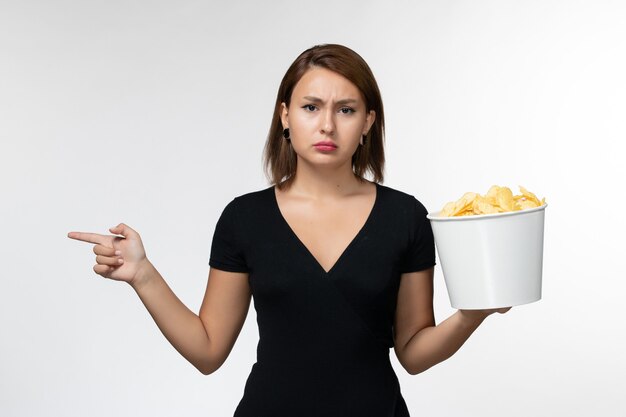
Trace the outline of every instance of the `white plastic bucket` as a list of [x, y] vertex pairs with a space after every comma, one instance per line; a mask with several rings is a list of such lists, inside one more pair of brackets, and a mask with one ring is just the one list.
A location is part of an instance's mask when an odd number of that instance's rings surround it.
[[458, 309], [482, 309], [515, 306], [541, 300], [543, 256], [544, 216], [547, 203], [540, 207], [505, 213], [452, 217], [440, 217], [439, 212], [429, 213], [427, 217], [431, 223], [441, 266], [452, 307]]

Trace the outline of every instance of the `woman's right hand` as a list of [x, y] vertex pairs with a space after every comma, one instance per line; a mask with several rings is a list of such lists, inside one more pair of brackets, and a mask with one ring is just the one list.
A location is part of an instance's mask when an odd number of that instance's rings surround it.
[[96, 264], [93, 268], [94, 272], [106, 278], [126, 282], [134, 287], [142, 277], [142, 272], [146, 271], [150, 263], [147, 258], [140, 235], [134, 230], [123, 223], [109, 229], [113, 234], [120, 234], [124, 237], [93, 233], [79, 232], [69, 232], [67, 237], [95, 244], [93, 251], [96, 255]]

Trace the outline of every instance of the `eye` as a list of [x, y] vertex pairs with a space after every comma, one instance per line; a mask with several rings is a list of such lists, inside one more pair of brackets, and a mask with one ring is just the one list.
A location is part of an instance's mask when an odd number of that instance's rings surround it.
[[340, 113], [341, 112], [344, 114], [351, 114], [355, 112], [356, 111], [352, 108], [348, 107], [344, 107], [340, 109]]
[[311, 112], [315, 110], [316, 108], [316, 106], [311, 104], [307, 104], [302, 107], [302, 108], [308, 111], [312, 111]]

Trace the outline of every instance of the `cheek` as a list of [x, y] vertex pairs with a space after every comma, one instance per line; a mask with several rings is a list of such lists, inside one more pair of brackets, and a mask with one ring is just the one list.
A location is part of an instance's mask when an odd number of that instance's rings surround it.
[[301, 127], [305, 128], [317, 125], [317, 121], [315, 115], [298, 112], [290, 118], [290, 123], [296, 126], [293, 127], [299, 128]]
[[296, 140], [301, 137], [306, 137], [317, 131], [318, 127], [318, 123], [315, 122], [313, 118], [309, 117], [297, 117], [290, 119], [290, 128], [291, 136], [296, 138]]
[[305, 118], [299, 117], [290, 119], [290, 134], [291, 138], [297, 142], [303, 139], [309, 138], [316, 128], [316, 125]]
[[365, 121], [361, 118], [354, 117], [350, 118], [347, 118], [341, 123], [337, 126], [341, 126], [346, 133], [354, 132], [355, 135], [360, 135], [364, 127]]

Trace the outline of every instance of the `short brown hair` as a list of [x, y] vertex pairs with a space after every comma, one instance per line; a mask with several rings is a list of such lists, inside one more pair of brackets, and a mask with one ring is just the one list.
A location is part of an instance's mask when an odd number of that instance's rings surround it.
[[355, 84], [360, 91], [364, 99], [367, 113], [371, 110], [375, 110], [375, 120], [366, 137], [364, 145], [358, 147], [352, 158], [352, 165], [354, 173], [362, 179], [365, 172], [370, 171], [373, 175], [373, 182], [382, 183], [384, 176], [384, 116], [382, 98], [376, 81], [371, 70], [362, 57], [348, 47], [336, 44], [324, 44], [311, 47], [300, 54], [288, 69], [281, 82], [276, 99], [275, 108], [269, 132], [263, 154], [263, 163], [266, 175], [272, 184], [276, 184], [279, 189], [290, 185], [296, 170], [297, 157], [289, 142], [283, 138], [283, 128], [280, 116], [282, 101], [289, 107], [293, 90], [303, 75], [312, 67], [321, 67], [340, 74]]

